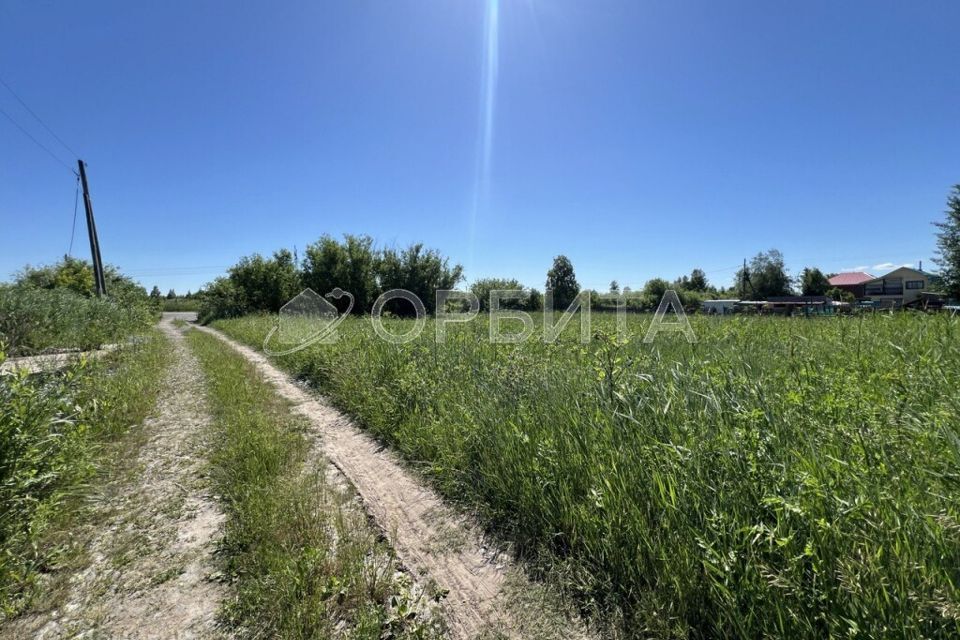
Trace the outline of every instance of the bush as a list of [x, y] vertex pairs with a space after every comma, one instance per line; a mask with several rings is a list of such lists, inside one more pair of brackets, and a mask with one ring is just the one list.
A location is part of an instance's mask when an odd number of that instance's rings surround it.
[[[345, 235], [342, 244], [330, 236], [326, 235], [315, 243], [307, 246], [303, 263], [302, 282], [304, 287], [310, 287], [322, 297], [337, 287], [349, 292], [355, 297], [352, 313], [359, 315], [369, 311], [374, 301], [380, 293], [377, 281], [381, 257], [373, 245], [373, 239], [368, 236]], [[338, 301], [330, 301], [336, 305]]]
[[490, 306], [490, 291], [495, 290], [522, 291], [518, 298], [501, 299], [499, 305], [501, 309], [525, 309], [529, 310], [538, 303], [532, 302], [533, 292], [525, 289], [521, 283], [515, 279], [493, 278], [484, 278], [476, 281], [470, 286], [470, 290], [478, 299], [481, 311], [488, 311]]
[[27, 355], [53, 349], [90, 349], [121, 340], [132, 333], [143, 330], [155, 320], [160, 307], [149, 298], [144, 288], [112, 267], [106, 267], [107, 296], [95, 298], [92, 267], [84, 261], [66, 257], [62, 261], [52, 265], [37, 267], [27, 266], [18, 273], [13, 284], [0, 284], [0, 340], [8, 355]]

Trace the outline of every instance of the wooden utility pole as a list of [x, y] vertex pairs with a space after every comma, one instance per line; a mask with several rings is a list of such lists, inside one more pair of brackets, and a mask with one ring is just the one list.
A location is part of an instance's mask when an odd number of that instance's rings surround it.
[[85, 163], [78, 159], [79, 172], [82, 185], [88, 232], [92, 258], [95, 282], [97, 297], [103, 296], [106, 292], [105, 282], [98, 238], [95, 223], [92, 203], [89, 192], [87, 178], [85, 170]]

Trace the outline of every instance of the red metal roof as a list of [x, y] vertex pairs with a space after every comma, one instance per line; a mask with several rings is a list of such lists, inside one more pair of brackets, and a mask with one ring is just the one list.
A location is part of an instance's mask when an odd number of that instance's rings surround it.
[[864, 272], [847, 272], [845, 273], [840, 273], [828, 279], [828, 281], [831, 286], [844, 286], [859, 285], [871, 280], [875, 279], [875, 276]]

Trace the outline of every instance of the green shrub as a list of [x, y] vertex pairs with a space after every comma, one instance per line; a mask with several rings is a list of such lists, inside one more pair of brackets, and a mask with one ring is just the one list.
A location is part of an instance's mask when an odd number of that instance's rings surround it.
[[0, 339], [11, 356], [28, 355], [54, 349], [72, 348], [86, 350], [97, 348], [105, 344], [118, 342], [135, 332], [143, 330], [156, 320], [154, 309], [146, 305], [125, 303], [111, 297], [97, 298], [84, 296], [69, 289], [42, 289], [21, 285], [0, 285]]
[[134, 332], [142, 331], [156, 320], [160, 308], [158, 303], [152, 302], [142, 287], [112, 267], [107, 267], [105, 275], [108, 295], [102, 298], [94, 297], [92, 267], [83, 261], [67, 257], [60, 262], [49, 266], [35, 267], [28, 266], [18, 273], [13, 284], [0, 284], [0, 341], [9, 356], [27, 355], [54, 349], [92, 349], [107, 343], [118, 342]]

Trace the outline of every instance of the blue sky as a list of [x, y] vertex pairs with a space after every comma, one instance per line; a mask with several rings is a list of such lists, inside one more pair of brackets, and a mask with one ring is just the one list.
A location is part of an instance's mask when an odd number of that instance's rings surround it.
[[[415, 2], [65, 2], [0, 0], [0, 76], [87, 163], [104, 259], [137, 276], [146, 286], [194, 290], [245, 254], [304, 246], [323, 234], [370, 233], [384, 246], [423, 241], [465, 265], [468, 277], [506, 276], [540, 288], [554, 254], [570, 256], [582, 285], [604, 289], [611, 279], [636, 287], [652, 276], [675, 277], [699, 266], [718, 284], [728, 284], [742, 259], [773, 246], [782, 250], [793, 273], [810, 264], [829, 271], [931, 260], [935, 245], [931, 221], [941, 219], [947, 191], [960, 180], [960, 40], [960, 2], [936, 2], [611, 2], [419, 0]], [[75, 192], [73, 176], [0, 115], [0, 278], [25, 265], [55, 261], [69, 246]], [[0, 107], [69, 164], [72, 157], [0, 85]], [[87, 255], [81, 203], [73, 254]]]

